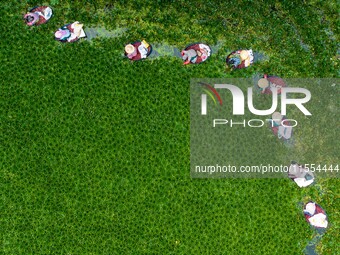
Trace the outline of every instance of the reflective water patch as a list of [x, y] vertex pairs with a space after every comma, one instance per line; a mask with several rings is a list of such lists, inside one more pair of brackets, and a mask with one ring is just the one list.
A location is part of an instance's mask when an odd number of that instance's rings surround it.
[[317, 229], [317, 234], [307, 245], [304, 251], [305, 254], [308, 255], [318, 255], [318, 253], [316, 251], [316, 247], [319, 242], [321, 239], [323, 235], [326, 231], [326, 229]]
[[177, 47], [163, 43], [154, 43], [153, 45], [152, 43], [153, 49], [153, 51], [150, 56], [152, 58], [154, 58], [166, 56], [170, 56], [181, 57], [181, 55], [180, 51]]
[[107, 38], [113, 38], [122, 36], [128, 29], [126, 28], [117, 28], [114, 30], [108, 30], [103, 27], [90, 27], [84, 29], [87, 36], [87, 40], [90, 41], [94, 38], [100, 37]]

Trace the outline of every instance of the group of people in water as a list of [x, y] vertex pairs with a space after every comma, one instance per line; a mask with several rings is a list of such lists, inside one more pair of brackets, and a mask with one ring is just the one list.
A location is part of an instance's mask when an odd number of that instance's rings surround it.
[[[321, 207], [321, 206], [312, 201], [305, 204], [303, 210], [305, 218], [310, 225], [318, 229], [323, 229], [327, 228], [328, 224], [327, 216], [325, 212]], [[307, 187], [313, 184], [315, 180], [314, 173], [304, 166], [300, 165], [296, 162], [292, 161], [290, 167], [289, 165], [288, 177], [293, 181], [301, 188]], [[273, 134], [284, 141], [288, 141], [292, 136], [292, 126], [288, 119], [279, 112], [273, 112], [271, 122], [271, 127]], [[262, 94], [272, 94], [272, 89], [275, 87], [279, 96], [281, 93], [281, 89], [288, 86], [282, 78], [276, 76], [272, 76], [265, 74], [261, 78], [257, 80], [256, 86], [260, 90]]]
[[[83, 29], [83, 24], [82, 24], [77, 21], [72, 23], [64, 25], [55, 32], [55, 39], [60, 41], [63, 42], [75, 42], [82, 38], [86, 37], [86, 35]], [[52, 9], [48, 6], [39, 6], [33, 8], [29, 10], [29, 12], [24, 15], [24, 19], [27, 25], [30, 26], [38, 26], [47, 23], [50, 19], [52, 17], [53, 13]]]
[[[312, 201], [310, 201], [304, 205], [304, 210], [303, 210], [306, 221], [312, 226], [318, 229], [326, 229], [328, 226], [328, 221], [326, 212], [321, 208], [321, 206]], [[297, 163], [297, 162], [292, 161], [288, 173], [288, 177], [292, 180], [301, 188], [309, 186], [314, 183], [315, 179], [314, 173], [304, 166]]]
[[[184, 65], [191, 64], [199, 64], [206, 61], [211, 55], [212, 51], [209, 45], [202, 43], [195, 43], [187, 46], [181, 53], [182, 60]], [[82, 38], [87, 37], [82, 27], [84, 25], [77, 21], [76, 22], [70, 23], [63, 26], [56, 31], [54, 35], [56, 40], [63, 42], [75, 42]], [[150, 56], [153, 50], [152, 46], [144, 40], [128, 43], [125, 47], [125, 51], [124, 55], [128, 58], [133, 61], [143, 60]], [[24, 19], [27, 25], [32, 26], [38, 26], [47, 23], [53, 14], [52, 9], [48, 6], [38, 6], [30, 9], [28, 13], [24, 15]], [[238, 50], [229, 54], [226, 59], [227, 65], [234, 69], [238, 69], [248, 67], [254, 62], [254, 58], [252, 50]]]
[[[321, 207], [321, 206], [312, 201], [306, 203], [303, 210], [305, 218], [310, 225], [317, 228], [327, 228], [328, 224], [327, 216], [325, 212]], [[304, 166], [292, 161], [288, 173], [288, 177], [292, 180], [301, 188], [307, 187], [313, 184], [315, 180], [314, 173]], [[271, 122], [271, 127], [273, 134], [284, 141], [288, 141], [292, 136], [292, 126], [288, 119], [279, 112], [273, 112]], [[260, 90], [262, 94], [272, 94], [273, 88], [276, 88], [278, 96], [281, 94], [281, 89], [287, 86], [286, 82], [281, 78], [276, 76], [272, 76], [265, 74], [259, 79], [258, 79], [255, 85]]]
[[[193, 64], [199, 64], [205, 62], [211, 56], [212, 51], [209, 45], [202, 43], [195, 43], [187, 46], [181, 53], [182, 60], [184, 65]], [[310, 225], [316, 228], [327, 228], [328, 224], [326, 213], [319, 205], [311, 201], [305, 204], [303, 211], [305, 218]], [[82, 38], [87, 37], [82, 27], [84, 25], [77, 21], [72, 23], [64, 25], [55, 32], [55, 39], [61, 42], [75, 42]], [[241, 49], [230, 53], [226, 58], [226, 63], [230, 68], [235, 69], [247, 68], [254, 63], [254, 55], [252, 49]], [[128, 43], [125, 47], [125, 56], [132, 61], [136, 61], [145, 59], [150, 56], [153, 46], [144, 40]], [[24, 20], [28, 26], [37, 26], [47, 23], [54, 13], [51, 8], [47, 6], [39, 6], [31, 9], [24, 16]], [[315, 180], [313, 173], [308, 171], [305, 167], [294, 162], [290, 166], [288, 176], [300, 187], [306, 187], [312, 184]], [[278, 112], [272, 114], [272, 122], [271, 127], [272, 131], [278, 138], [286, 141], [292, 137], [292, 130], [287, 119]], [[287, 86], [284, 80], [279, 77], [265, 74], [257, 81], [256, 85], [262, 94], [271, 94], [274, 87], [280, 95], [282, 88]]]
[[[310, 225], [318, 229], [326, 229], [328, 225], [328, 221], [327, 216], [325, 212], [321, 207], [321, 206], [312, 201], [310, 201], [304, 205], [303, 212], [306, 220]], [[289, 165], [288, 177], [293, 181], [301, 188], [307, 187], [313, 184], [315, 180], [315, 177], [313, 172], [303, 165], [300, 165], [296, 162], [292, 161], [290, 167]], [[284, 141], [288, 141], [292, 136], [292, 126], [288, 119], [279, 112], [273, 112], [271, 122], [271, 127], [273, 134]], [[263, 94], [272, 94], [272, 88], [276, 88], [278, 95], [282, 94], [280, 89], [287, 86], [284, 80], [279, 77], [275, 76], [270, 76], [266, 74], [257, 81], [257, 86]]]

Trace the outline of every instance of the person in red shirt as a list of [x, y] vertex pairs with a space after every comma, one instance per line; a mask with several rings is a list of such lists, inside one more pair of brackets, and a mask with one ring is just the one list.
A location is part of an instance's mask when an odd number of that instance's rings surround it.
[[86, 35], [83, 29], [83, 24], [82, 24], [77, 21], [71, 24], [68, 24], [58, 29], [55, 33], [55, 39], [62, 42], [75, 42], [79, 40], [81, 38], [86, 37]]
[[35, 7], [31, 9], [28, 13], [24, 15], [24, 19], [27, 25], [31, 26], [35, 25], [36, 26], [43, 24], [44, 24], [51, 18], [53, 13], [51, 8], [47, 6], [38, 6], [40, 7]]
[[147, 58], [151, 53], [152, 51], [152, 46], [144, 40], [140, 41], [137, 41], [133, 43], [130, 43], [125, 46], [125, 56], [129, 58], [131, 60], [135, 61]]
[[288, 87], [287, 86], [284, 80], [279, 77], [275, 76], [272, 76], [265, 74], [264, 73], [263, 78], [259, 79], [257, 85], [259, 89], [260, 87], [262, 95], [263, 94], [272, 94], [272, 88], [277, 88], [277, 92], [279, 96], [281, 93], [281, 88], [286, 87]]
[[327, 216], [324, 210], [319, 205], [314, 202], [311, 201], [306, 204], [305, 204], [303, 212], [304, 212], [304, 216], [307, 222], [312, 226], [318, 228], [327, 228], [328, 224]]
[[205, 61], [209, 58], [211, 54], [211, 50], [210, 46], [207, 45], [202, 43], [196, 43], [188, 46], [181, 52], [183, 63], [184, 65], [191, 64], [197, 64], [201, 63]]
[[227, 66], [231, 67], [233, 69], [240, 69], [245, 68], [249, 66], [254, 63], [254, 57], [253, 52], [250, 48], [249, 50], [238, 50], [231, 53], [227, 56], [226, 60]]

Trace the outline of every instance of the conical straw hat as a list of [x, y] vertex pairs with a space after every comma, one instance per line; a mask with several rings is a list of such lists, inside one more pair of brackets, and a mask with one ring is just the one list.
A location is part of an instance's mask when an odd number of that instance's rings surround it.
[[135, 47], [131, 44], [129, 44], [125, 46], [125, 52], [128, 54], [130, 54], [134, 52], [135, 51]]
[[260, 80], [259, 78], [258, 85], [260, 88], [267, 88], [269, 85], [269, 81], [267, 79], [263, 78], [261, 78]]
[[279, 112], [275, 112], [272, 114], [272, 118], [277, 125], [280, 125], [281, 124], [282, 116]]
[[242, 50], [240, 53], [240, 57], [242, 60], [242, 61], [247, 59], [249, 56], [249, 54], [247, 50]]

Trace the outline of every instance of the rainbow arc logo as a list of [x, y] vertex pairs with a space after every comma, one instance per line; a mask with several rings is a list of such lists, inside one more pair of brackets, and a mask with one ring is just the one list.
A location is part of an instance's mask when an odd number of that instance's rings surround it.
[[212, 99], [215, 105], [217, 105], [216, 97], [218, 101], [220, 106], [224, 105], [220, 95], [219, 94], [216, 90], [215, 88], [208, 84], [203, 82], [199, 82], [199, 84], [203, 87], [203, 91]]

